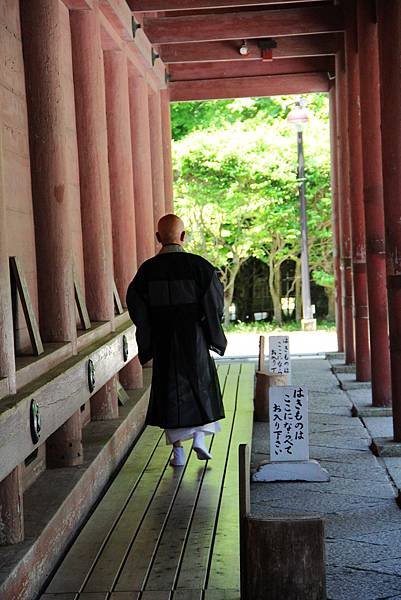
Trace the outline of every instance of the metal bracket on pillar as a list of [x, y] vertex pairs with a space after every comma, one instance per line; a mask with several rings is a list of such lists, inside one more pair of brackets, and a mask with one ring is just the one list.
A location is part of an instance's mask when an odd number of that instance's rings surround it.
[[141, 28], [141, 24], [136, 21], [134, 16], [132, 16], [132, 31], [133, 37], [134, 39], [136, 35], [136, 31]]
[[124, 362], [127, 362], [129, 354], [129, 349], [128, 340], [126, 335], [123, 335], [123, 356]]
[[159, 55], [158, 53], [154, 51], [153, 46], [152, 48], [152, 53], [151, 57], [152, 61], [152, 65], [153, 67], [156, 61], [158, 57], [159, 59]]
[[89, 391], [92, 393], [94, 391], [95, 385], [95, 369], [93, 361], [89, 358], [87, 366], [88, 384]]
[[39, 406], [36, 401], [32, 398], [30, 405], [30, 424], [31, 436], [33, 444], [35, 444], [39, 441], [41, 426], [41, 420]]

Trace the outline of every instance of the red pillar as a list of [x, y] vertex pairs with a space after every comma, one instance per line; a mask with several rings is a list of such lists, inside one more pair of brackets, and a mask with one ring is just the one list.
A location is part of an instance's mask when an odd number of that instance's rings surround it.
[[24, 538], [23, 499], [22, 482], [22, 474], [21, 467], [19, 464], [7, 477], [0, 482], [0, 546], [22, 542]]
[[356, 381], [369, 381], [371, 377], [371, 369], [369, 339], [369, 317], [368, 312], [366, 258], [365, 223], [363, 185], [362, 138], [361, 134], [359, 68], [357, 50], [356, 0], [349, 0], [345, 8], [346, 12], [346, 67], [348, 90], [348, 136], [350, 152], [349, 157], [350, 199], [352, 239], [352, 262], [354, 301]]
[[162, 124], [163, 146], [164, 172], [165, 213], [173, 213], [173, 199], [174, 195], [173, 190], [173, 172], [171, 150], [171, 125], [170, 104], [169, 89], [162, 89], [160, 92], [161, 110]]
[[338, 176], [339, 214], [340, 236], [340, 257], [342, 277], [342, 294], [344, 338], [345, 364], [353, 364], [355, 359], [354, 344], [353, 301], [353, 289], [351, 255], [351, 233], [350, 210], [349, 179], [349, 156], [347, 110], [347, 85], [343, 53], [337, 53], [336, 58], [336, 97], [337, 126]]
[[[0, 189], [0, 321], [2, 325], [0, 328], [0, 378], [8, 378], [8, 390], [11, 395], [16, 392], [16, 373], [14, 347], [13, 322], [11, 296], [9, 264], [6, 219], [6, 198]], [[0, 159], [0, 181], [2, 181], [2, 162]], [[2, 133], [0, 130], [0, 148], [2, 148]]]
[[[149, 97], [149, 115], [150, 137], [152, 176], [153, 204], [154, 230], [157, 231], [157, 225], [159, 220], [165, 213], [164, 180], [163, 142], [162, 129], [162, 119], [160, 97], [159, 91], [150, 90]], [[157, 239], [154, 244], [158, 245]]]
[[46, 440], [46, 461], [47, 467], [51, 468], [72, 466], [76, 466], [83, 463], [82, 428], [80, 411], [78, 410], [60, 427]]
[[335, 298], [336, 326], [338, 346], [339, 352], [344, 352], [343, 318], [342, 309], [342, 287], [340, 263], [340, 246], [338, 192], [338, 171], [337, 140], [336, 105], [336, 95], [335, 84], [330, 87], [329, 98], [330, 128], [331, 160], [331, 178], [332, 200], [332, 217], [333, 239], [333, 261], [335, 285]]
[[389, 406], [391, 402], [391, 382], [389, 348], [386, 279], [386, 269], [382, 166], [380, 120], [380, 86], [377, 25], [374, 21], [374, 2], [370, 0], [358, 0], [357, 5], [361, 111], [365, 208], [367, 259], [369, 315], [371, 348], [372, 386], [373, 406]]
[[30, 142], [30, 153], [36, 248], [38, 269], [39, 320], [43, 340], [51, 342], [76, 341], [75, 307], [72, 268], [71, 204], [67, 173], [69, 156], [65, 141], [67, 97], [64, 88], [64, 75], [59, 65], [64, 63], [63, 46], [61, 39], [63, 32], [60, 10], [67, 11], [63, 4], [51, 0], [42, 0], [33, 3], [28, 0], [21, 2], [21, 20], [23, 36]]
[[390, 344], [392, 394], [394, 437], [395, 441], [401, 442], [401, 4], [399, 0], [379, 0], [378, 7], [380, 47], [381, 81], [381, 117], [383, 172], [384, 204], [386, 233], [387, 269], [388, 278], [387, 291], [388, 297]]
[[90, 400], [91, 420], [104, 420], [113, 419], [118, 417], [118, 406], [117, 377], [113, 376], [101, 389], [92, 396]]
[[154, 254], [155, 245], [153, 211], [153, 202], [150, 141], [149, 118], [148, 87], [144, 79], [136, 75], [130, 78], [129, 84], [131, 122], [131, 134], [133, 165], [137, 247], [138, 266]]
[[96, 12], [88, 10], [70, 12], [74, 80], [78, 141], [84, 258], [86, 299], [89, 315], [93, 321], [112, 321], [114, 316], [112, 242], [108, 162], [107, 147], [107, 132], [103, 57], [100, 34], [100, 26]]
[[[81, 201], [86, 299], [89, 315], [93, 321], [114, 321], [113, 281], [113, 252], [108, 159], [108, 148], [104, 67], [99, 18], [96, 11], [92, 10], [71, 11], [72, 48], [79, 156]], [[91, 400], [91, 412], [96, 413], [98, 404], [109, 409], [109, 417], [114, 418], [118, 409], [117, 390], [117, 376], [99, 390]]]
[[[130, 118], [127, 59], [124, 53], [113, 50], [104, 52], [104, 57], [108, 138], [108, 151], [112, 224], [114, 273], [116, 285], [122, 302], [126, 307], [126, 294], [128, 286], [136, 271], [137, 265], [135, 214]], [[128, 389], [140, 388], [143, 384], [142, 369], [137, 356], [119, 372], [120, 382]], [[96, 404], [92, 398], [92, 407]]]

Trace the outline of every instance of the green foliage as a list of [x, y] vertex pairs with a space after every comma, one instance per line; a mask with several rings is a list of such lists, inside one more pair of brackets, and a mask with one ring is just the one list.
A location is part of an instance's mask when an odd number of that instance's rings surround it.
[[[295, 99], [284, 97], [184, 103], [172, 106], [174, 139], [175, 202], [178, 212], [187, 224], [188, 233], [187, 246], [189, 250], [203, 255], [220, 268], [228, 302], [232, 296], [235, 278], [240, 266], [247, 258], [254, 256], [274, 266], [289, 258], [296, 260], [300, 252], [299, 209], [297, 170], [297, 147], [295, 130], [285, 119]], [[315, 283], [328, 288], [333, 288], [328, 110], [328, 103], [326, 94], [311, 95], [308, 104], [310, 119], [304, 131], [306, 191], [311, 268]]]
[[[224, 329], [229, 333], [270, 333], [274, 332], [279, 333], [285, 331], [300, 331], [301, 327], [300, 323], [293, 321], [289, 321], [285, 322], [279, 327], [274, 323], [262, 321], [248, 323], [238, 322], [230, 324], [230, 325]], [[336, 325], [334, 321], [323, 319], [317, 321], [317, 330], [336, 331]]]

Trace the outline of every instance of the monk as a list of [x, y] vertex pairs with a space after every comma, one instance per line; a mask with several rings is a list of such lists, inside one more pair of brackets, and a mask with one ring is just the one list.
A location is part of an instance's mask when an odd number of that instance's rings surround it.
[[149, 405], [146, 420], [147, 424], [161, 427], [165, 430], [166, 442], [173, 445], [172, 466], [184, 466], [186, 459], [182, 440], [193, 439], [192, 447], [201, 461], [213, 458], [205, 445], [205, 435], [217, 433], [220, 429], [218, 421], [224, 418], [224, 409], [215, 364], [209, 349], [223, 356], [227, 343], [221, 324], [223, 309], [223, 289], [215, 268], [206, 260], [200, 256], [184, 251], [185, 228], [182, 220], [174, 214], [167, 214], [159, 220], [156, 236], [162, 247], [159, 253], [142, 264], [127, 290], [127, 305], [131, 319], [135, 323], [139, 359], [142, 365], [153, 359], [153, 371]]

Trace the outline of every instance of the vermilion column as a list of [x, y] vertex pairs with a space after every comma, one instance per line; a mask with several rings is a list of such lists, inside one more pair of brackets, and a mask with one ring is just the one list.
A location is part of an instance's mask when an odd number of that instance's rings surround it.
[[162, 124], [163, 146], [164, 172], [164, 182], [165, 204], [165, 210], [167, 214], [173, 212], [173, 172], [171, 150], [172, 135], [171, 128], [170, 101], [169, 90], [163, 88], [160, 92]]
[[387, 290], [388, 296], [391, 370], [394, 435], [396, 441], [401, 441], [401, 279], [401, 4], [399, 0], [379, 0], [378, 5], [380, 44], [381, 88], [381, 117], [383, 172], [384, 202], [386, 234], [387, 270], [388, 279]]
[[[42, 338], [46, 341], [71, 341], [76, 347], [76, 328], [72, 262], [72, 211], [74, 205], [68, 178], [70, 163], [78, 157], [72, 155], [77, 145], [67, 146], [66, 129], [76, 126], [67, 120], [68, 108], [74, 101], [72, 92], [64, 85], [66, 73], [71, 73], [70, 41], [62, 37], [68, 35], [69, 13], [62, 3], [51, 0], [40, 0], [34, 3], [24, 0], [21, 4], [21, 20], [23, 37], [25, 73], [27, 86], [28, 120], [30, 139], [30, 153], [36, 248], [38, 268], [39, 319]], [[66, 457], [64, 465], [78, 464], [83, 461], [82, 444], [79, 457], [70, 462], [69, 449], [77, 443], [81, 444], [81, 419], [79, 410], [63, 425], [63, 437], [58, 440], [57, 447], [52, 447], [46, 441], [47, 457], [50, 464], [53, 457], [53, 451]]]
[[139, 267], [147, 259], [154, 255], [155, 243], [155, 238], [153, 212], [153, 201], [150, 142], [149, 117], [148, 88], [146, 81], [141, 76], [132, 76], [129, 81], [130, 110], [131, 114], [131, 135], [134, 182], [135, 211], [136, 215], [137, 258]]
[[370, 0], [358, 0], [357, 4], [361, 105], [363, 162], [367, 255], [367, 263], [370, 327], [372, 376], [372, 394], [373, 406], [389, 406], [391, 402], [391, 382], [389, 348], [386, 273], [383, 191], [380, 119], [380, 86], [377, 25], [374, 21], [374, 2]]
[[342, 287], [340, 263], [340, 244], [339, 221], [338, 175], [337, 136], [335, 85], [332, 85], [329, 92], [330, 133], [331, 155], [331, 179], [332, 201], [332, 217], [333, 239], [333, 261], [335, 284], [335, 297], [336, 325], [338, 348], [339, 352], [344, 352], [343, 318], [342, 309]]
[[164, 175], [163, 144], [162, 123], [162, 119], [160, 99], [160, 92], [151, 90], [149, 94], [149, 117], [150, 133], [151, 153], [152, 175], [153, 203], [154, 229], [157, 230], [157, 224], [160, 218], [165, 214]]
[[344, 62], [344, 58], [340, 52], [336, 54], [336, 95], [337, 131], [338, 176], [339, 215], [340, 237], [340, 258], [342, 277], [342, 294], [344, 338], [345, 364], [351, 364], [355, 362], [354, 341], [353, 300], [352, 265], [351, 253], [352, 249], [350, 211], [349, 178], [349, 156], [347, 110], [347, 85]]
[[[114, 275], [117, 289], [123, 305], [126, 306], [126, 294], [128, 286], [136, 271], [137, 267], [136, 237], [134, 195], [129, 98], [127, 59], [123, 51], [104, 51], [105, 82], [106, 88], [106, 105], [108, 136], [108, 149], [111, 205], [113, 246]], [[142, 387], [142, 369], [137, 356], [119, 372], [120, 382], [129, 389]]]
[[23, 499], [22, 486], [22, 479], [21, 466], [17, 466], [5, 479], [0, 482], [0, 546], [22, 542], [24, 538]]
[[[78, 141], [84, 259], [86, 299], [89, 315], [93, 321], [114, 321], [113, 282], [113, 254], [108, 157], [108, 148], [104, 67], [100, 28], [97, 12], [89, 10], [71, 11], [72, 50]], [[118, 414], [117, 377], [116, 375], [91, 398], [91, 415], [95, 418], [115, 418]]]
[[371, 369], [369, 339], [369, 320], [368, 311], [366, 259], [365, 224], [363, 185], [362, 140], [361, 133], [359, 68], [357, 51], [356, 0], [349, 0], [345, 8], [346, 14], [346, 68], [348, 88], [348, 136], [350, 152], [349, 159], [351, 226], [352, 232], [352, 261], [354, 300], [355, 346], [356, 381], [369, 381], [371, 377]]
[[77, 413], [76, 413], [69, 419], [47, 439], [46, 446], [46, 463], [49, 468], [72, 466], [80, 465], [83, 461], [82, 431], [81, 420], [77, 418]]
[[24, 0], [21, 4], [21, 20], [23, 39], [30, 141], [30, 153], [37, 262], [40, 331], [44, 342], [76, 341], [76, 328], [72, 266], [71, 206], [67, 183], [68, 149], [65, 142], [66, 114], [66, 103], [70, 101], [65, 92], [63, 84], [63, 73], [60, 67], [64, 62], [62, 36], [64, 32], [61, 19], [61, 10], [65, 11], [68, 20], [68, 10], [56, 0], [40, 0], [34, 3]]
[[112, 244], [107, 135], [104, 70], [100, 33], [100, 27], [96, 12], [89, 10], [71, 11], [70, 15], [72, 39], [72, 49], [80, 175], [81, 205], [84, 255], [86, 299], [89, 315], [93, 321], [112, 321], [114, 316]]
[[[8, 392], [12, 395], [16, 390], [16, 377], [14, 347], [13, 324], [11, 296], [9, 263], [7, 237], [6, 216], [6, 200], [0, 183], [0, 321], [2, 325], [0, 328], [0, 378], [8, 378]], [[0, 157], [0, 181], [2, 181], [2, 161]], [[0, 148], [2, 148], [2, 133], [0, 129]]]

